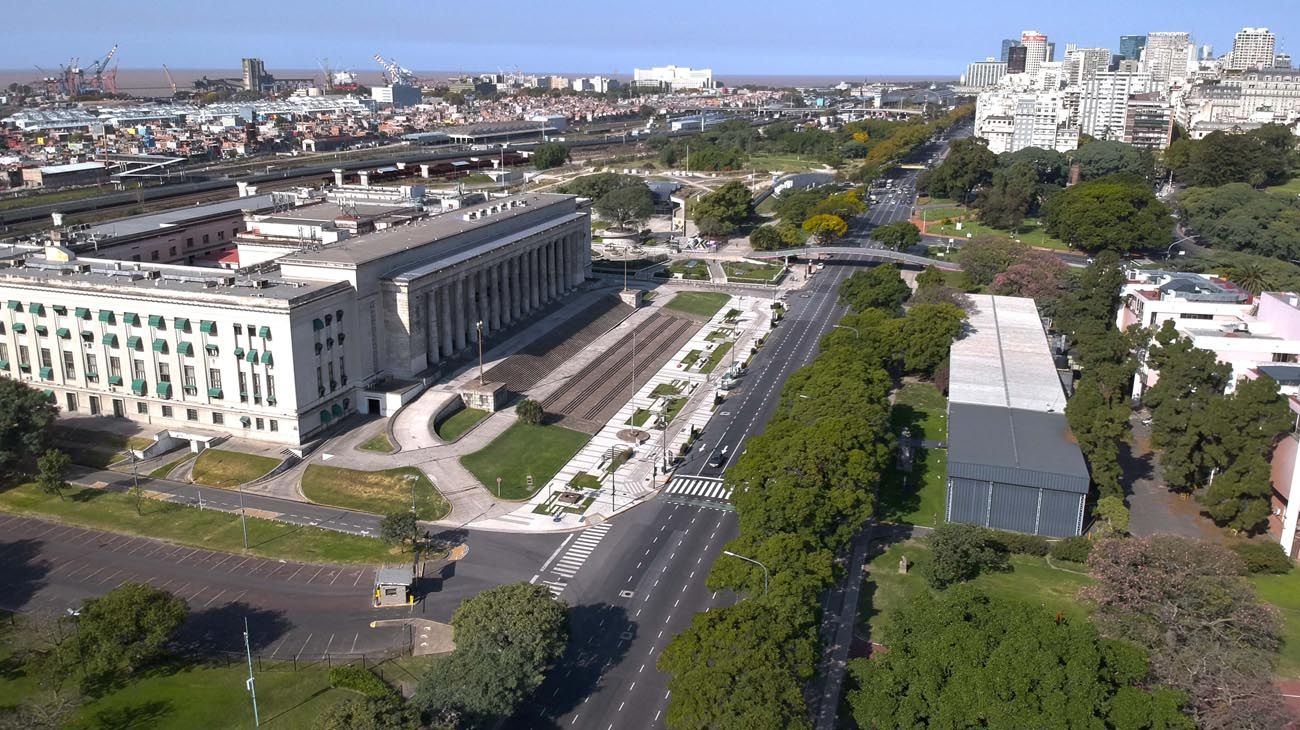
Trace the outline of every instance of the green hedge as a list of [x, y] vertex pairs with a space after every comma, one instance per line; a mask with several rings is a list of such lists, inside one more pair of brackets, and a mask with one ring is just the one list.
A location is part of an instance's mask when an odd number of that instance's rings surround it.
[[1049, 553], [1051, 557], [1059, 560], [1083, 563], [1087, 561], [1091, 548], [1091, 542], [1084, 536], [1066, 538], [1052, 544]]
[[394, 690], [370, 670], [355, 664], [332, 667], [329, 672], [330, 683], [332, 687], [351, 690], [369, 697], [381, 698], [391, 695]]
[[995, 541], [999, 543], [1004, 549], [1013, 554], [1025, 554], [1039, 557], [1046, 556], [1049, 552], [1050, 545], [1047, 539], [1040, 536], [996, 530], [992, 530], [992, 535]]

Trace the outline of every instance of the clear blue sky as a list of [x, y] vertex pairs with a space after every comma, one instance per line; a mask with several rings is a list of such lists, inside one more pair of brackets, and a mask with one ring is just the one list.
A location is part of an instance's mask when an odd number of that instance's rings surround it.
[[1058, 44], [1058, 58], [1066, 42], [1116, 48], [1119, 35], [1157, 30], [1185, 30], [1220, 53], [1229, 50], [1233, 33], [1243, 26], [1268, 26], [1281, 37], [1284, 49], [1300, 41], [1300, 11], [1294, 0], [1039, 0], [916, 0], [866, 2], [859, 0], [427, 0], [421, 3], [369, 0], [7, 0], [0, 53], [0, 69], [54, 68], [76, 55], [85, 63], [118, 42], [122, 68], [237, 68], [241, 56], [263, 57], [269, 70], [315, 67], [318, 59], [329, 56], [337, 67], [373, 71], [372, 55], [379, 51], [416, 70], [522, 69], [564, 72], [629, 73], [633, 67], [668, 64], [712, 67], [717, 74], [826, 74], [853, 77], [869, 74], [959, 75], [967, 62], [997, 54], [1000, 40], [1028, 28], [1040, 29]]

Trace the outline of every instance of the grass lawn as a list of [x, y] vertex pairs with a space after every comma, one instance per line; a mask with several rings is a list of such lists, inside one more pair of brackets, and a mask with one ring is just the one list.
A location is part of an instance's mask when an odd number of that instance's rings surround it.
[[804, 155], [759, 153], [751, 154], [744, 168], [765, 171], [797, 172], [815, 170], [825, 170], [828, 165], [812, 156]]
[[676, 416], [688, 402], [688, 399], [684, 397], [679, 397], [668, 400], [665, 410], [665, 421], [670, 424]]
[[[861, 595], [861, 616], [871, 625], [871, 640], [889, 644], [887, 625], [890, 615], [924, 591], [930, 590], [920, 572], [921, 565], [929, 558], [929, 549], [922, 542], [909, 541], [894, 545], [871, 561], [871, 570]], [[1085, 617], [1090, 608], [1075, 598], [1078, 590], [1092, 581], [1085, 576], [1051, 568], [1043, 558], [1013, 555], [1011, 559], [1012, 571], [1007, 573], [987, 574], [977, 577], [971, 584], [994, 596], [1015, 599], [1039, 605], [1054, 614], [1058, 611], [1073, 617]], [[900, 559], [905, 554], [912, 566], [906, 575], [900, 575], [897, 570]]]
[[279, 464], [279, 459], [218, 449], [207, 449], [198, 456], [192, 470], [192, 479], [197, 483], [213, 487], [230, 488], [252, 481], [267, 474]]
[[932, 440], [947, 441], [947, 402], [941, 391], [930, 383], [908, 383], [901, 388], [896, 395], [894, 405], [891, 411], [891, 424], [896, 432], [900, 432], [903, 427], [909, 428], [913, 437]]
[[[461, 457], [461, 463], [489, 490], [496, 492], [496, 480], [499, 476], [502, 480], [500, 497], [504, 499], [526, 499], [552, 479], [555, 475], [590, 439], [589, 435], [553, 425], [533, 425], [517, 422], [480, 451]], [[533, 476], [533, 488], [529, 488], [526, 481], [528, 475]]]
[[700, 373], [711, 373], [733, 347], [733, 341], [725, 341], [713, 349], [710, 353], [707, 361], [700, 369]]
[[923, 194], [918, 196], [918, 205], [933, 205], [956, 206], [960, 205], [955, 199], [936, 197], [930, 197]]
[[359, 447], [359, 449], [386, 454], [394, 452], [395, 448], [388, 436], [386, 432], [380, 432], [363, 443]]
[[922, 211], [918, 211], [918, 217], [924, 212], [924, 220], [931, 224], [936, 224], [947, 218], [955, 219], [974, 214], [974, 211], [963, 207], [942, 207], [938, 208], [927, 208]]
[[1300, 571], [1293, 569], [1290, 573], [1283, 575], [1260, 575], [1251, 577], [1259, 598], [1275, 606], [1281, 613], [1284, 621], [1283, 640], [1277, 671], [1279, 675], [1292, 678], [1300, 678]]
[[304, 495], [313, 502], [382, 515], [408, 509], [412, 502], [412, 483], [418, 518], [425, 520], [439, 520], [449, 512], [450, 506], [423, 472], [414, 467], [403, 467], [381, 471], [363, 471], [311, 464], [302, 477], [301, 485]]
[[[919, 448], [913, 461], [913, 470], [910, 474], [891, 468], [881, 483], [879, 512], [881, 520], [929, 526], [936, 526], [943, 518], [946, 492], [946, 450]], [[914, 438], [947, 441], [946, 399], [936, 387], [927, 383], [908, 383], [897, 392], [891, 414], [891, 427], [898, 436], [907, 427]]]
[[1058, 239], [1047, 235], [1034, 219], [1028, 219], [1017, 231], [1011, 232], [992, 228], [974, 221], [966, 221], [962, 223], [962, 229], [958, 230], [955, 223], [947, 226], [931, 221], [926, 229], [930, 235], [960, 238], [987, 236], [1002, 239], [1017, 239], [1032, 246], [1070, 251], [1070, 247]]
[[[0, 511], [47, 517], [90, 528], [151, 537], [213, 550], [241, 553], [243, 543], [239, 516], [235, 514], [149, 499], [143, 501], [142, 515], [136, 514], [135, 499], [127, 494], [91, 488], [73, 488], [65, 492], [65, 499], [45, 494], [32, 484], [24, 484], [0, 492]], [[250, 553], [269, 558], [336, 563], [378, 563], [393, 559], [400, 552], [376, 539], [250, 517], [247, 521]]]
[[745, 262], [726, 261], [721, 264], [728, 280], [736, 279], [756, 281], [765, 283], [770, 281], [781, 273], [784, 268], [783, 264], [756, 264]]
[[644, 424], [651, 414], [649, 410], [641, 408], [638, 408], [631, 417], [628, 422], [631, 426], [639, 427]]
[[666, 267], [668, 271], [674, 274], [680, 274], [681, 278], [697, 280], [709, 280], [710, 277], [707, 264], [696, 260], [690, 260], [688, 261], [676, 261], [671, 263]]
[[672, 383], [661, 383], [654, 388], [650, 395], [654, 398], [679, 395], [682, 391], [682, 388]]
[[684, 368], [690, 368], [695, 362], [699, 360], [701, 353], [699, 350], [693, 350], [688, 352], [686, 356], [682, 359], [681, 363]]
[[182, 463], [195, 457], [194, 453], [188, 453], [177, 459], [163, 465], [151, 471], [148, 475], [151, 478], [160, 479], [167, 478], [171, 471]]
[[671, 309], [708, 318], [713, 317], [730, 299], [730, 295], [714, 292], [681, 292], [663, 306]]
[[1284, 184], [1267, 188], [1267, 192], [1293, 196], [1300, 196], [1300, 177], [1296, 177]]
[[438, 436], [446, 441], [453, 441], [461, 436], [471, 428], [490, 414], [485, 410], [470, 408], [463, 408], [439, 423], [435, 430]]

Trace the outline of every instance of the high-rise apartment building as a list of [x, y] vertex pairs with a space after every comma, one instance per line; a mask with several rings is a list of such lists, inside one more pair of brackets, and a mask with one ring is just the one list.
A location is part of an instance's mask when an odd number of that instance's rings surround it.
[[634, 68], [634, 85], [641, 86], [655, 86], [674, 91], [684, 89], [714, 89], [715, 85], [711, 69], [697, 69], [671, 65], [662, 67], [654, 67], [646, 69]]
[[1026, 72], [1027, 66], [1027, 57], [1028, 49], [1022, 45], [1018, 45], [1010, 48], [1009, 50], [1007, 66], [1007, 74], [1022, 74]]
[[1174, 122], [1174, 116], [1171, 106], [1161, 99], [1158, 93], [1151, 92], [1133, 95], [1128, 98], [1122, 141], [1130, 145], [1155, 150], [1165, 149], [1171, 141]]
[[1266, 28], [1252, 28], [1246, 27], [1235, 35], [1233, 47], [1229, 60], [1228, 67], [1235, 70], [1244, 70], [1258, 68], [1270, 68], [1275, 64], [1276, 36]]
[[1174, 79], [1186, 78], [1189, 61], [1195, 60], [1195, 47], [1191, 42], [1190, 34], [1185, 32], [1152, 32], [1147, 35], [1147, 43], [1143, 51], [1142, 59], [1151, 75], [1154, 83], [1161, 88], [1167, 88]]
[[1049, 60], [1048, 49], [1048, 37], [1036, 30], [1027, 30], [1022, 32], [1021, 42], [1026, 51], [1024, 72], [1036, 77], [1042, 63]]
[[1275, 55], [1273, 67], [1279, 69], [1284, 69], [1288, 70], [1292, 68], [1292, 58], [1290, 54], [1286, 53], [1279, 53]]
[[1007, 73], [1007, 63], [988, 58], [984, 61], [974, 62], [968, 65], [964, 79], [965, 86], [975, 88], [982, 88], [994, 85]]
[[1125, 133], [1130, 96], [1152, 92], [1152, 76], [1146, 72], [1130, 73], [1105, 71], [1093, 74], [1085, 81], [1080, 101], [1079, 119], [1082, 132], [1098, 139], [1120, 141]]
[[999, 60], [1004, 63], [1009, 62], [1010, 49], [1021, 45], [1020, 41], [1016, 39], [1003, 39], [1001, 42], [1001, 50]]
[[1074, 48], [1068, 50], [1064, 61], [1065, 69], [1065, 75], [1067, 83], [1082, 84], [1085, 79], [1094, 73], [1109, 70], [1111, 58], [1110, 50], [1106, 48]]
[[1140, 60], [1142, 51], [1147, 42], [1147, 36], [1143, 35], [1124, 35], [1120, 37], [1119, 50], [1119, 55], [1122, 59], [1135, 61]]

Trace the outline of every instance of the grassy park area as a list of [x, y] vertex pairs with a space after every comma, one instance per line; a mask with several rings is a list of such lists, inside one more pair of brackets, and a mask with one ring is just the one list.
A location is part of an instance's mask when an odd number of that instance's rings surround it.
[[820, 171], [829, 169], [825, 163], [813, 156], [807, 155], [768, 153], [750, 154], [748, 161], [745, 165], [746, 169], [775, 172], [789, 172]]
[[[526, 499], [552, 479], [557, 472], [591, 439], [589, 435], [553, 425], [533, 425], [517, 422], [484, 448], [461, 458], [461, 463], [486, 487], [495, 494], [497, 490], [496, 479], [501, 478], [500, 498], [516, 500]], [[533, 488], [527, 486], [527, 475], [533, 476]]]
[[710, 279], [707, 263], [696, 260], [687, 260], [683, 261], [674, 261], [667, 266], [667, 271], [673, 274], [680, 275], [682, 279], [706, 280]]
[[312, 464], [305, 471], [301, 483], [303, 494], [312, 502], [377, 514], [385, 514], [411, 508], [413, 493], [418, 517], [423, 520], [441, 520], [450, 510], [450, 505], [424, 473], [415, 467], [403, 467], [381, 471], [363, 471]]
[[927, 228], [927, 234], [954, 238], [983, 237], [1019, 240], [1032, 246], [1052, 249], [1069, 250], [1069, 246], [1058, 239], [1046, 234], [1036, 219], [1027, 219], [1021, 227], [1014, 231], [1006, 231], [989, 227], [973, 220], [961, 222], [962, 227], [959, 231], [956, 222], [946, 226], [931, 218]]
[[729, 281], [769, 283], [780, 274], [785, 267], [781, 264], [760, 264], [743, 261], [726, 261], [721, 264]]
[[468, 408], [462, 408], [436, 425], [435, 432], [444, 441], [454, 441], [488, 416], [488, 412], [480, 409]]
[[664, 305], [666, 308], [708, 318], [713, 317], [730, 299], [730, 295], [716, 292], [681, 292]]
[[192, 481], [203, 485], [222, 488], [233, 488], [264, 476], [279, 465], [280, 461], [273, 458], [219, 449], [208, 449], [200, 454], [196, 460], [192, 470]]
[[1289, 573], [1281, 575], [1254, 575], [1252, 580], [1259, 598], [1273, 605], [1280, 613], [1284, 622], [1283, 631], [1283, 641], [1278, 662], [1277, 673], [1281, 676], [1292, 678], [1300, 678], [1300, 570], [1292, 569]]
[[363, 450], [381, 453], [392, 453], [396, 450], [386, 432], [380, 432], [361, 444], [358, 448]]
[[1296, 177], [1281, 185], [1266, 188], [1267, 192], [1291, 196], [1300, 196], [1300, 177]]
[[185, 455], [162, 465], [152, 470], [147, 476], [157, 479], [167, 478], [171, 471], [181, 464], [195, 457], [194, 453], [186, 453]]
[[[892, 469], [886, 474], [880, 489], [880, 520], [930, 526], [937, 525], [943, 517], [946, 487], [946, 450], [935, 448], [919, 448], [916, 453], [911, 474]], [[926, 383], [908, 383], [897, 392], [891, 412], [891, 426], [896, 436], [900, 436], [905, 427], [915, 439], [947, 441], [947, 402], [941, 392], [933, 385]]]
[[[64, 498], [44, 493], [32, 484], [23, 484], [0, 492], [0, 510], [48, 518], [85, 527], [157, 538], [177, 543], [221, 551], [240, 553], [244, 549], [240, 521], [236, 514], [144, 498], [137, 513], [135, 498], [128, 494], [93, 488], [70, 488], [64, 492]], [[267, 558], [336, 563], [377, 563], [394, 558], [393, 548], [375, 539], [317, 528], [286, 524], [272, 520], [248, 517], [249, 553]]]
[[725, 341], [713, 349], [709, 354], [707, 361], [700, 369], [700, 373], [711, 373], [732, 349], [734, 343], [731, 341]]

